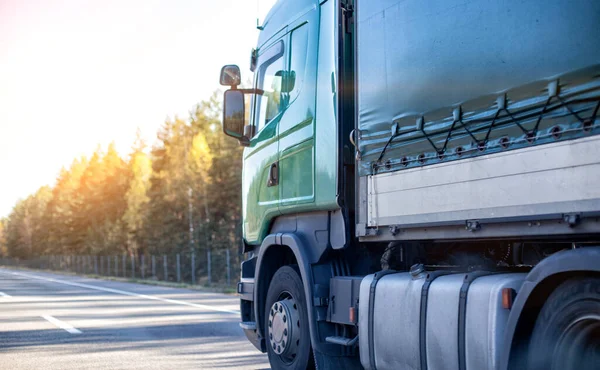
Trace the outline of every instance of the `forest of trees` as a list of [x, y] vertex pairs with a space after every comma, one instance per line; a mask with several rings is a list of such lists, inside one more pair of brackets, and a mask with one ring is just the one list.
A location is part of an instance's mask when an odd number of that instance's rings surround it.
[[[167, 120], [157, 134], [157, 142], [150, 148], [138, 137], [127, 157], [120, 156], [113, 143], [105, 149], [99, 148], [89, 157], [76, 158], [69, 168], [61, 170], [53, 187], [43, 186], [35, 193], [17, 203], [8, 217], [0, 220], [0, 256], [25, 259], [34, 257], [54, 255], [114, 255], [125, 254], [132, 256], [181, 252], [228, 249], [237, 253], [241, 242], [241, 149], [237, 142], [223, 136], [220, 126], [220, 104], [215, 93], [212, 98], [197, 105], [190, 113], [187, 119], [176, 118]], [[190, 233], [190, 214], [193, 228]]]

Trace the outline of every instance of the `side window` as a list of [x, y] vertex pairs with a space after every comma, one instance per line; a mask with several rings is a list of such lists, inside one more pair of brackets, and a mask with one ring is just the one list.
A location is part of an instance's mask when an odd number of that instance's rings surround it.
[[290, 71], [291, 89], [289, 98], [292, 102], [299, 94], [304, 81], [307, 57], [308, 43], [308, 24], [305, 24], [293, 30], [291, 34], [290, 59]]
[[283, 54], [283, 46], [280, 44], [275, 46], [276, 48], [278, 45], [281, 51], [275, 54], [267, 52], [264, 54], [266, 59], [262, 61], [260, 56], [258, 63], [258, 72], [257, 88], [264, 90], [264, 95], [258, 95], [256, 104], [257, 110], [257, 115], [256, 119], [257, 125], [256, 130], [259, 131], [275, 117], [279, 114], [282, 109], [282, 81], [285, 68]]

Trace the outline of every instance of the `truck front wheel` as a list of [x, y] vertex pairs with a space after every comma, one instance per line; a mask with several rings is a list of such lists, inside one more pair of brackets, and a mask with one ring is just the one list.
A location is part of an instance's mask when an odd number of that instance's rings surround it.
[[297, 266], [283, 266], [277, 270], [271, 281], [266, 298], [265, 327], [263, 331], [266, 335], [268, 355], [272, 369], [301, 370], [314, 368], [314, 362], [310, 340], [306, 299], [303, 284]]
[[529, 346], [528, 369], [537, 370], [548, 370], [559, 369], [563, 370], [576, 369], [580, 370], [600, 368], [600, 278], [573, 278], [564, 282], [553, 292], [545, 303], [536, 322]]

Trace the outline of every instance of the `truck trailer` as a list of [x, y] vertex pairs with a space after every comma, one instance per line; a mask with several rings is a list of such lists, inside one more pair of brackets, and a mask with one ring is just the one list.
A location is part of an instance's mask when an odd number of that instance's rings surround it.
[[244, 145], [242, 185], [244, 260], [239, 285], [242, 330], [257, 349], [268, 354], [272, 369], [366, 369], [371, 370], [600, 369], [600, 2], [595, 0], [278, 0], [261, 25], [257, 46], [251, 53], [250, 68], [254, 75], [253, 87], [242, 88], [239, 66], [224, 65], [219, 81], [224, 85], [223, 131]]

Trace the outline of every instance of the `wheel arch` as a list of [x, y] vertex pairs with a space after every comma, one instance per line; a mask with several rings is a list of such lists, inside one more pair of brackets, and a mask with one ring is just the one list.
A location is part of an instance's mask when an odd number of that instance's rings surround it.
[[513, 306], [505, 329], [504, 344], [500, 360], [500, 369], [524, 369], [529, 339], [533, 331], [538, 314], [551, 293], [563, 282], [574, 277], [595, 275], [600, 277], [600, 247], [589, 247], [559, 252], [545, 259], [532, 269], [518, 293]]
[[306, 298], [310, 336], [313, 348], [321, 352], [327, 353], [332, 352], [334, 346], [320, 340], [318, 330], [315, 310], [313, 304], [314, 283], [311, 264], [317, 263], [322, 254], [312, 248], [308, 248], [307, 242], [303, 240], [301, 235], [294, 233], [278, 233], [269, 235], [265, 238], [258, 253], [255, 276], [257, 284], [254, 291], [254, 307], [258, 333], [263, 341], [265, 340], [263, 334], [264, 320], [263, 316], [265, 301], [270, 282], [277, 269], [287, 264], [297, 263], [300, 272]]

